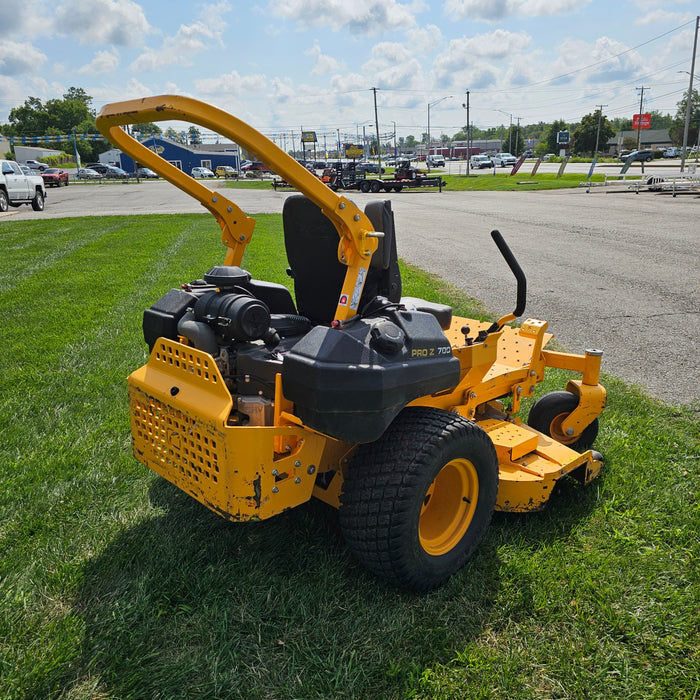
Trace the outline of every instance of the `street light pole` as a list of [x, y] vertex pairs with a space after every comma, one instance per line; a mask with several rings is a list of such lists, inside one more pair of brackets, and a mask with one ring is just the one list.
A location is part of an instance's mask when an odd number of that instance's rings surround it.
[[[513, 117], [512, 113], [507, 112], [499, 109], [494, 110], [497, 111], [507, 116], [509, 116], [510, 120], [509, 135], [509, 153], [513, 152], [512, 151], [512, 131]], [[502, 141], [501, 137], [501, 151], [503, 147]]]
[[445, 96], [436, 100], [431, 103], [429, 102], [427, 106], [427, 140], [426, 163], [428, 171], [430, 173], [429, 155], [431, 139], [430, 134], [430, 111], [431, 107], [435, 106], [445, 100], [454, 97], [451, 95], [449, 96]]
[[684, 172], [687, 145], [690, 119], [693, 83], [698, 34], [698, 29], [700, 22], [700, 16], [696, 16], [696, 22], [694, 40], [693, 53], [692, 55], [688, 94], [687, 96], [686, 115], [685, 119], [683, 143], [682, 150], [680, 171]]
[[469, 105], [469, 95], [470, 93], [468, 89], [466, 92], [466, 102], [462, 105], [466, 110], [466, 126], [467, 146], [467, 150], [466, 154], [467, 158], [466, 174], [468, 178], [470, 175], [470, 128]]

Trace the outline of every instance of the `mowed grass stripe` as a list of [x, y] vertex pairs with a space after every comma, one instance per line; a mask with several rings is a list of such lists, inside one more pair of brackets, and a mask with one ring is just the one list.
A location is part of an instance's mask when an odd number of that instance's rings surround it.
[[[693, 697], [700, 678], [698, 565], [700, 529], [698, 415], [694, 409], [667, 407], [607, 376], [609, 400], [596, 446], [607, 458], [602, 477], [588, 488], [564, 481], [544, 511], [524, 516], [497, 514], [478, 555], [441, 590], [421, 597], [400, 593], [372, 579], [347, 555], [334, 512], [315, 502], [261, 523], [229, 524], [139, 464], [131, 455], [125, 377], [147, 357], [140, 330], [142, 310], [173, 286], [198, 277], [223, 259], [219, 228], [208, 215], [106, 218], [104, 232], [94, 219], [73, 219], [67, 226], [86, 244], [36, 270], [0, 300], [3, 344], [0, 467], [0, 698], [244, 698]], [[280, 216], [261, 216], [243, 265], [257, 277], [287, 283]], [[461, 314], [489, 316], [482, 307], [439, 280], [404, 265], [404, 293], [452, 303]], [[26, 223], [28, 235], [50, 237], [52, 222]], [[558, 371], [537, 393], [562, 388], [567, 374]]]

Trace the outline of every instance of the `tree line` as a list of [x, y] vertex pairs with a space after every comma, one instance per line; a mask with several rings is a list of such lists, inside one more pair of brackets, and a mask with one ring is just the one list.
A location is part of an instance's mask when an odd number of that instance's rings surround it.
[[[632, 129], [632, 120], [618, 119], [609, 120], [599, 109], [586, 115], [577, 123], [567, 123], [562, 120], [526, 125], [512, 124], [485, 129], [471, 128], [471, 140], [501, 140], [509, 144], [514, 155], [521, 155], [530, 139], [538, 140], [535, 154], [558, 152], [560, 146], [557, 142], [558, 131], [569, 131], [571, 138], [570, 150], [577, 155], [592, 155], [598, 143], [598, 151], [605, 151], [607, 142], [619, 131]], [[29, 96], [22, 106], [13, 108], [9, 114], [7, 123], [0, 126], [0, 133], [6, 136], [46, 136], [72, 133], [73, 129], [78, 133], [99, 134], [95, 121], [96, 113], [92, 105], [92, 97], [81, 88], [71, 86], [62, 97], [45, 101]], [[682, 145], [688, 95], [687, 91], [678, 103], [676, 116], [664, 115], [657, 111], [651, 111], [651, 129], [668, 129], [673, 145]], [[187, 131], [177, 131], [170, 126], [163, 131], [156, 123], [132, 125], [132, 132], [141, 136], [162, 135], [184, 144], [202, 143], [201, 131], [192, 125]], [[112, 147], [109, 143], [77, 140], [77, 149], [82, 161], [98, 160], [98, 155]], [[695, 143], [700, 129], [700, 95], [696, 89], [692, 92], [689, 146]], [[409, 150], [427, 141], [427, 134], [421, 134], [421, 142], [411, 135], [399, 138], [399, 146]], [[446, 144], [452, 141], [466, 141], [467, 135], [464, 129], [450, 137], [442, 133], [439, 140]], [[65, 146], [57, 142], [44, 144], [50, 148], [64, 150]]]

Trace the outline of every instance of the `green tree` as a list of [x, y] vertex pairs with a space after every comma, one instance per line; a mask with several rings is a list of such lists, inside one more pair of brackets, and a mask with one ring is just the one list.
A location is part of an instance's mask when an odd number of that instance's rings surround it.
[[572, 136], [574, 143], [572, 151], [577, 154], [594, 154], [597, 142], [599, 150], [605, 150], [605, 145], [610, 138], [614, 137], [615, 131], [612, 125], [602, 113], [600, 109], [584, 116], [579, 124], [573, 129]]
[[190, 126], [187, 132], [187, 142], [190, 144], [202, 144], [202, 138], [200, 130], [194, 126]]
[[[688, 91], [686, 91], [683, 97], [677, 104], [677, 111], [669, 131], [670, 136], [674, 145], [679, 146], [683, 146], [683, 140], [685, 125], [688, 95]], [[700, 95], [697, 90], [693, 89], [691, 103], [691, 107], [688, 140], [688, 145], [692, 145], [696, 141], [698, 132], [700, 128]]]
[[406, 137], [405, 142], [405, 148], [408, 149], [415, 149], [417, 142], [414, 136], [410, 135]]
[[545, 133], [545, 138], [547, 146], [547, 152], [558, 154], [561, 147], [557, 142], [558, 135], [559, 131], [564, 131], [568, 129], [568, 126], [566, 122], [562, 120], [556, 120], [550, 125], [549, 129]]
[[[95, 124], [95, 113], [92, 107], [92, 98], [82, 88], [70, 87], [62, 97], [48, 100], [45, 104], [38, 98], [29, 96], [21, 107], [13, 108], [8, 115], [8, 124], [1, 129], [8, 135], [27, 136], [39, 136], [78, 133], [99, 133]], [[78, 151], [83, 160], [96, 160], [99, 154], [112, 147], [105, 141], [82, 141], [78, 140]], [[64, 143], [55, 142], [46, 145], [56, 150], [73, 149]]]
[[162, 134], [162, 129], [155, 123], [146, 122], [148, 123], [134, 124], [133, 127], [133, 131], [143, 136], [147, 136], [158, 135]]

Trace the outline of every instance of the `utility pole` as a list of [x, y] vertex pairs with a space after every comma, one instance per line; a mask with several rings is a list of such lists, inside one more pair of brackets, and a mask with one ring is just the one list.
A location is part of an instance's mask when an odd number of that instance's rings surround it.
[[600, 104], [602, 105], [597, 105], [599, 113], [598, 120], [596, 140], [595, 148], [594, 153], [594, 159], [598, 152], [599, 138], [602, 116], [602, 108], [609, 105], [604, 105]]
[[683, 143], [682, 148], [680, 171], [684, 172], [686, 153], [688, 142], [689, 125], [690, 121], [692, 95], [693, 81], [697, 48], [698, 30], [700, 20], [700, 16], [696, 16], [696, 23], [693, 50], [690, 73], [689, 86], [687, 97], [686, 115], [685, 119]]
[[516, 138], [516, 147], [515, 145], [516, 154], [518, 153], [519, 139], [520, 117], [517, 117]]
[[640, 88], [634, 88], [640, 90], [641, 90], [640, 103], [638, 125], [637, 144], [636, 148], [640, 151], [641, 134], [642, 112], [643, 107], [644, 85]]
[[375, 87], [371, 88], [374, 94], [374, 102], [375, 122], [377, 142], [378, 166], [378, 176], [381, 181], [381, 148], [379, 130], [377, 110], [377, 96], [376, 98], [377, 88]]
[[466, 103], [463, 104], [466, 110], [466, 125], [467, 147], [467, 161], [466, 174], [468, 178], [470, 175], [470, 133], [469, 99], [470, 91], [466, 89]]

